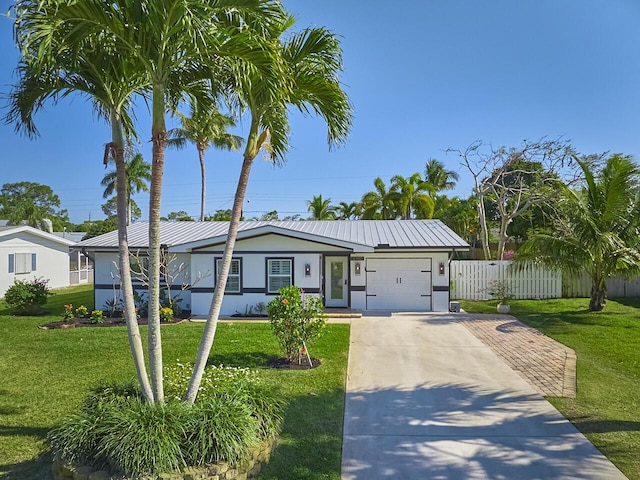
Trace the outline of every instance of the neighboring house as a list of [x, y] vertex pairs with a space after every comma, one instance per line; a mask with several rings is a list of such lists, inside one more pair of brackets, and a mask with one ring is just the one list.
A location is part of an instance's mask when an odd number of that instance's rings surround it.
[[[308, 293], [321, 296], [326, 307], [351, 308], [366, 311], [449, 311], [449, 261], [454, 251], [468, 250], [469, 245], [439, 220], [409, 220], [395, 221], [361, 220], [354, 221], [244, 221], [240, 225], [221, 314], [226, 315], [241, 313], [261, 302], [268, 303], [282, 286], [296, 285]], [[173, 294], [177, 293], [182, 283], [190, 286], [182, 294], [182, 307], [191, 310], [193, 315], [206, 315], [209, 310], [228, 228], [228, 222], [161, 222], [161, 244], [172, 260], [163, 272], [173, 279]], [[95, 267], [95, 304], [98, 309], [118, 295], [117, 231], [80, 242], [77, 246], [93, 258]], [[133, 256], [132, 268], [136, 271], [144, 270], [147, 260], [145, 252], [148, 245], [148, 223], [136, 223], [128, 227], [128, 239], [131, 251], [140, 253]], [[145, 289], [139, 277], [133, 287], [138, 291]]]
[[[93, 283], [93, 264], [90, 258], [79, 250], [71, 248], [70, 253], [70, 262], [69, 279], [70, 285], [74, 285], [88, 283]], [[70, 232], [64, 231], [62, 232], [53, 232], [53, 235], [72, 241], [75, 244], [80, 242], [87, 233], [85, 232]]]
[[69, 247], [76, 243], [72, 240], [61, 238], [49, 233], [27, 226], [1, 226], [0, 231], [0, 296], [4, 296], [7, 289], [17, 280], [31, 280], [35, 277], [47, 279], [49, 288], [57, 288], [69, 286]]

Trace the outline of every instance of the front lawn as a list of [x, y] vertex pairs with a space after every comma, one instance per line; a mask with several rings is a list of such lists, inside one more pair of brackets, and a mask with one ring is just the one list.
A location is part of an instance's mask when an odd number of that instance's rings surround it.
[[[129, 351], [125, 327], [83, 328], [64, 330], [40, 330], [36, 326], [60, 319], [64, 304], [85, 305], [92, 309], [92, 285], [57, 291], [45, 308], [54, 314], [41, 317], [13, 317], [0, 301], [0, 477], [10, 479], [51, 479], [45, 439], [49, 429], [78, 406], [89, 389], [102, 381], [134, 379], [135, 373]], [[263, 377], [282, 392], [288, 401], [280, 443], [259, 478], [264, 480], [309, 479], [340, 479], [340, 471], [345, 382], [349, 334], [349, 325], [328, 325], [314, 346], [309, 347], [312, 356], [322, 359], [323, 364], [317, 369], [302, 371], [271, 370], [263, 366], [269, 357], [279, 355], [278, 346], [267, 323], [220, 323], [210, 359], [211, 364], [249, 367], [258, 369]], [[162, 326], [164, 364], [193, 361], [204, 326], [201, 322]], [[145, 337], [147, 328], [140, 327]]]
[[[549, 398], [550, 402], [581, 431], [630, 479], [640, 479], [640, 383], [640, 299], [622, 299], [607, 302], [604, 312], [588, 312], [588, 299], [581, 299], [511, 300], [511, 314], [526, 324], [540, 331], [575, 350], [577, 354], [577, 399]], [[462, 301], [464, 311], [476, 313], [495, 313], [495, 302], [474, 302]]]

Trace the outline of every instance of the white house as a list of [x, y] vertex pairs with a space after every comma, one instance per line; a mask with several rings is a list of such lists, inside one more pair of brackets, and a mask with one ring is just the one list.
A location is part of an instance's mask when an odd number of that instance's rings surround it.
[[[268, 303], [282, 286], [296, 285], [308, 293], [321, 296], [326, 307], [338, 307], [372, 311], [449, 311], [449, 262], [454, 251], [467, 251], [469, 245], [439, 220], [404, 220], [400, 221], [359, 220], [349, 221], [241, 221], [222, 308], [221, 315], [241, 313], [261, 302]], [[192, 310], [192, 315], [207, 315], [212, 298], [217, 272], [228, 230], [228, 222], [162, 222], [161, 227], [161, 242], [170, 259], [167, 269], [176, 294], [183, 282], [189, 287], [183, 292], [182, 307]], [[80, 242], [77, 246], [94, 259], [96, 309], [118, 295], [117, 231]], [[140, 252], [135, 256], [134, 264], [146, 265], [145, 252], [148, 245], [148, 224], [140, 222], [128, 227], [128, 241], [132, 252]], [[137, 292], [144, 288], [139, 278], [133, 285]]]
[[69, 286], [69, 248], [76, 242], [27, 226], [2, 226], [0, 230], [0, 296], [4, 296], [7, 289], [17, 280], [31, 280], [35, 277], [49, 280], [48, 287], [55, 288]]

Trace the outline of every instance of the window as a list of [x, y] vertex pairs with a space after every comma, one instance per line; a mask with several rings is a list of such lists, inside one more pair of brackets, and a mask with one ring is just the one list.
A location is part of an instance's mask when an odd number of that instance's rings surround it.
[[16, 253], [14, 254], [9, 254], [9, 273], [22, 274], [27, 274], [32, 272], [36, 270], [36, 254], [28, 253]]
[[281, 288], [293, 285], [292, 271], [293, 271], [292, 267], [293, 259], [267, 259], [267, 289], [268, 293], [276, 293]]
[[[229, 271], [226, 285], [225, 289], [225, 293], [241, 293], [241, 264], [240, 259], [232, 259]], [[222, 266], [222, 259], [218, 258], [216, 261], [216, 278]]]

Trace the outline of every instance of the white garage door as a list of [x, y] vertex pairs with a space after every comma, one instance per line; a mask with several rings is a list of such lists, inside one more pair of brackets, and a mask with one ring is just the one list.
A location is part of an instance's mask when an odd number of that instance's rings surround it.
[[379, 259], [367, 259], [366, 266], [366, 282], [367, 310], [420, 311], [431, 311], [431, 289], [432, 263], [430, 258], [405, 258], [401, 259], [381, 258]]

